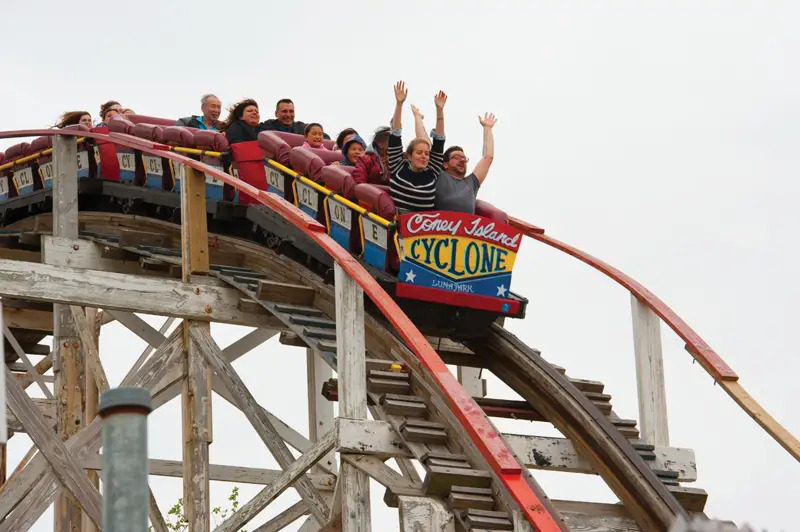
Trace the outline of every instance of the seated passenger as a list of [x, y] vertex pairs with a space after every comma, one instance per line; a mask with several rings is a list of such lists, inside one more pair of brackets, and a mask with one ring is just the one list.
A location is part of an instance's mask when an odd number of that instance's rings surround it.
[[[275, 116], [277, 118], [268, 120], [263, 123], [264, 129], [298, 134], [303, 135], [306, 125], [302, 122], [294, 120], [295, 112], [294, 105], [291, 99], [285, 98], [278, 101], [276, 105]], [[324, 139], [329, 139], [328, 135], [323, 133]]]
[[353, 180], [357, 183], [366, 183], [382, 185], [389, 185], [389, 179], [388, 152], [387, 152], [390, 128], [385, 126], [377, 129], [374, 135], [372, 143], [365, 153], [359, 158], [355, 166], [355, 170], [352, 174]]
[[[437, 123], [433, 143], [426, 138], [418, 137], [411, 141], [403, 159], [402, 140], [402, 106], [407, 97], [407, 90], [401, 80], [394, 87], [396, 103], [391, 125], [392, 129], [388, 141], [388, 159], [390, 175], [390, 195], [395, 203], [398, 213], [428, 210], [434, 209], [436, 181], [441, 170], [444, 144], [444, 131], [443, 108], [447, 97], [441, 92], [434, 98], [437, 109]], [[415, 116], [416, 130], [424, 134], [424, 127], [422, 123], [422, 115], [416, 107], [411, 106]]]
[[469, 160], [465, 155], [462, 148], [458, 146], [452, 146], [444, 152], [443, 170], [437, 180], [435, 205], [436, 209], [474, 214], [476, 197], [480, 186], [486, 177], [493, 160], [493, 136], [492, 129], [497, 120], [492, 113], [487, 113], [478, 119], [483, 128], [483, 157], [477, 164], [471, 174], [466, 175], [466, 166]]
[[222, 131], [223, 123], [219, 119], [221, 112], [221, 100], [213, 94], [206, 94], [201, 97], [201, 107], [202, 115], [199, 116], [195, 115], [178, 119], [175, 126], [183, 126], [207, 130], [218, 131]]
[[340, 150], [343, 146], [345, 142], [354, 136], [359, 134], [354, 128], [345, 128], [337, 135], [336, 142], [334, 148], [336, 150]]
[[120, 104], [116, 101], [110, 100], [101, 105], [100, 110], [100, 122], [97, 126], [103, 126], [107, 125], [108, 120], [114, 116], [121, 114], [123, 109]]
[[337, 163], [333, 163], [345, 166], [355, 166], [360, 156], [364, 154], [366, 148], [366, 144], [360, 136], [356, 135], [345, 142], [342, 151], [343, 159]]
[[123, 109], [121, 114], [124, 116], [129, 116], [134, 115], [136, 114], [134, 110], [127, 108], [129, 109]]
[[311, 123], [305, 126], [304, 131], [305, 143], [304, 141], [303, 147], [307, 148], [326, 149], [323, 143], [323, 129], [321, 124], [317, 123]]
[[90, 128], [92, 127], [92, 119], [90, 113], [86, 111], [70, 111], [64, 113], [54, 127], [60, 129], [70, 125], [80, 124]]
[[263, 123], [259, 123], [260, 116], [257, 102], [252, 99], [246, 99], [237, 103], [229, 109], [229, 114], [225, 124], [225, 133], [229, 144], [251, 141], [257, 141], [258, 133], [265, 130]]

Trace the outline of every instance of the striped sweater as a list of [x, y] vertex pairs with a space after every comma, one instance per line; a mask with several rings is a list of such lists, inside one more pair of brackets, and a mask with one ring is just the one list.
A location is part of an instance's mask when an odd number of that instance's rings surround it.
[[428, 167], [421, 171], [417, 172], [411, 170], [410, 163], [403, 158], [403, 150], [401, 134], [401, 130], [392, 130], [388, 144], [388, 163], [390, 174], [389, 190], [391, 196], [399, 213], [414, 211], [434, 210], [436, 187], [436, 181], [442, 169], [444, 145], [445, 139], [435, 134], [433, 139]]

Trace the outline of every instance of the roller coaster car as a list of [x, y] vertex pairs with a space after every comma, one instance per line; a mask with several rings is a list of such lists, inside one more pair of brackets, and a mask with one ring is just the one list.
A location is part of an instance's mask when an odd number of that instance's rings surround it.
[[[115, 135], [129, 135], [152, 142], [231, 174], [249, 184], [283, 198], [326, 227], [328, 235], [362, 261], [386, 291], [394, 297], [422, 331], [467, 338], [485, 334], [489, 324], [500, 316], [523, 317], [527, 300], [510, 292], [511, 274], [521, 238], [519, 231], [508, 225], [506, 213], [479, 199], [475, 214], [436, 211], [398, 215], [387, 186], [353, 182], [352, 167], [331, 165], [343, 157], [339, 150], [302, 148], [303, 136], [273, 131], [261, 132], [256, 141], [228, 145], [225, 135], [217, 132], [170, 125], [164, 120], [129, 119], [120, 116], [91, 131], [111, 135], [79, 145], [79, 174], [81, 178], [80, 201], [91, 209], [120, 208], [125, 212], [160, 213], [173, 221], [180, 202], [178, 194], [187, 171], [183, 163], [113, 142]], [[238, 197], [234, 188], [206, 172], [205, 177], [210, 227], [248, 238], [261, 235], [280, 243], [278, 249], [300, 260], [314, 259], [329, 269], [330, 260], [309, 237], [249, 196]], [[51, 137], [42, 137], [29, 144], [18, 144], [7, 149], [0, 164], [0, 215], [5, 225], [22, 215], [49, 210], [52, 181]]]

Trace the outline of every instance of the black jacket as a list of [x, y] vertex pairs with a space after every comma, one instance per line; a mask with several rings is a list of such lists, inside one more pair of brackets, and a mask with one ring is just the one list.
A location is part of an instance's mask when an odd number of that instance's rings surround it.
[[256, 141], [258, 136], [258, 133], [265, 130], [264, 123], [261, 123], [256, 126], [250, 126], [241, 120], [235, 120], [225, 131], [229, 144], [233, 144], [241, 142]]

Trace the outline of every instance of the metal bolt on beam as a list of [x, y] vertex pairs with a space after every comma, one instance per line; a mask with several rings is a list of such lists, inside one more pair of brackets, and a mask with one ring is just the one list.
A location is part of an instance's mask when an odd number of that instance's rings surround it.
[[142, 388], [116, 388], [102, 393], [98, 413], [103, 418], [102, 439], [102, 449], [103, 514], [102, 523], [104, 532], [143, 532], [147, 531], [149, 501], [147, 439], [147, 415], [152, 411], [152, 399], [149, 391]]

